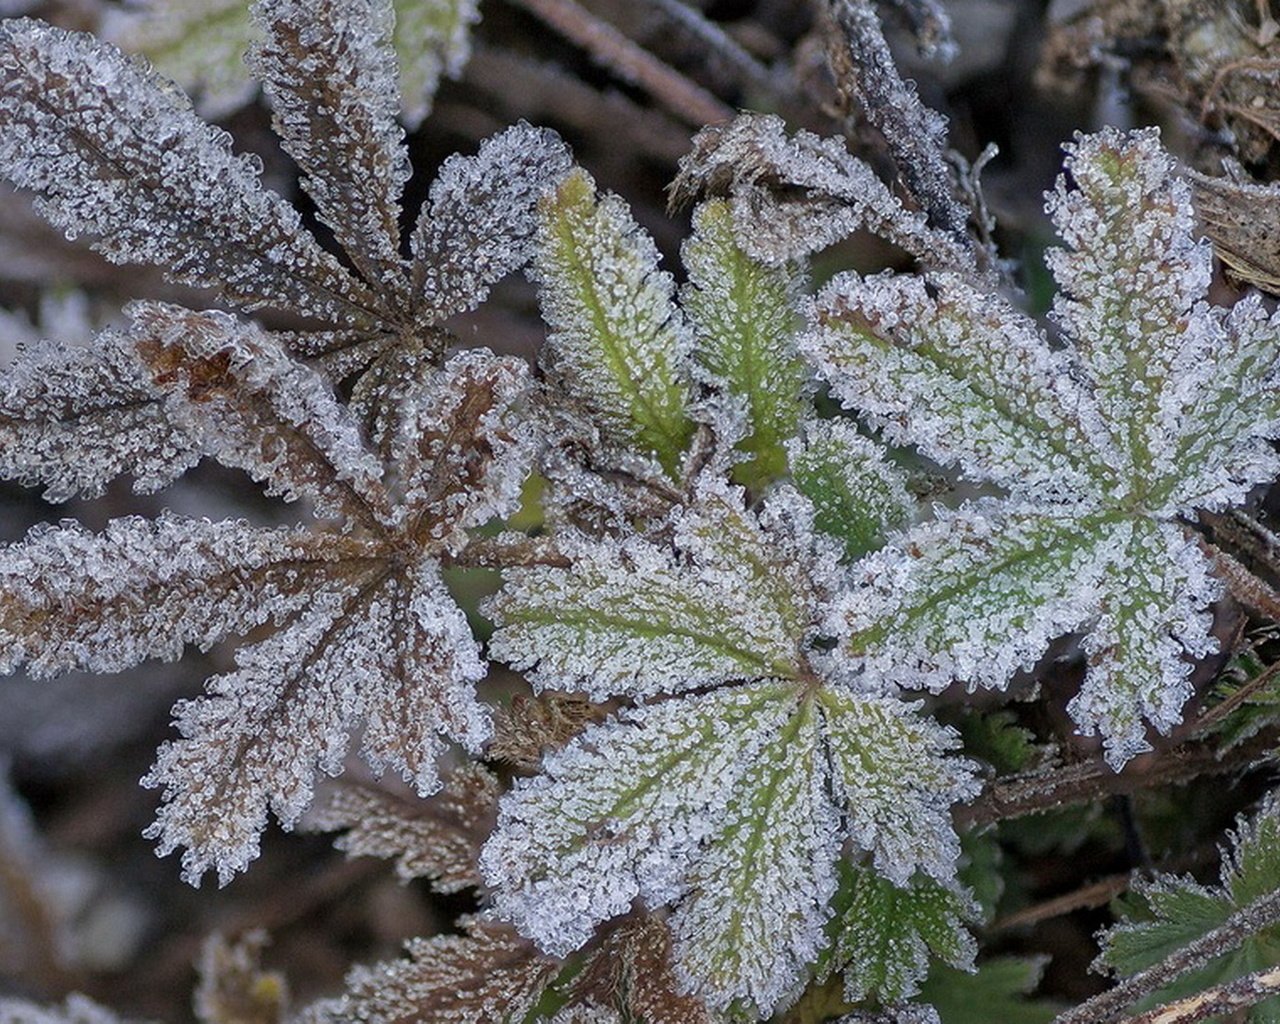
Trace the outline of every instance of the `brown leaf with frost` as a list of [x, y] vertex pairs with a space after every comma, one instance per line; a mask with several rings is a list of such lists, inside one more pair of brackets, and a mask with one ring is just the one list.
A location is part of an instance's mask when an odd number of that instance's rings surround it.
[[285, 1018], [289, 997], [286, 980], [281, 973], [264, 969], [261, 964], [262, 951], [270, 941], [264, 931], [256, 930], [247, 933], [233, 942], [220, 935], [211, 936], [203, 945], [197, 967], [200, 980], [194, 994], [194, 1011], [201, 1024], [280, 1024]]
[[547, 691], [533, 697], [517, 693], [508, 708], [501, 708], [495, 713], [494, 736], [486, 751], [490, 757], [526, 771], [536, 771], [545, 752], [560, 749], [588, 725], [602, 719], [602, 709], [579, 694], [561, 693]]

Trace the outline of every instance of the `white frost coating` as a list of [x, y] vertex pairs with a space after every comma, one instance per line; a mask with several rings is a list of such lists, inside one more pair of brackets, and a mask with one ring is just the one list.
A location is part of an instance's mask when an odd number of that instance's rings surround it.
[[531, 256], [538, 200], [569, 173], [572, 161], [567, 147], [554, 132], [520, 123], [484, 141], [475, 157], [451, 156], [442, 164], [411, 237], [416, 279], [433, 324], [479, 305], [495, 282], [526, 263]]
[[515, 357], [498, 357], [487, 349], [473, 349], [455, 355], [440, 370], [404, 394], [398, 433], [390, 442], [392, 464], [398, 468], [403, 495], [397, 513], [413, 523], [421, 539], [438, 549], [459, 550], [467, 542], [467, 529], [510, 515], [519, 508], [522, 487], [537, 453], [539, 434], [523, 407], [534, 381], [526, 363]]
[[[770, 114], [742, 114], [727, 124], [703, 129], [695, 139], [692, 153], [683, 158], [673, 192], [678, 198], [727, 189], [730, 195], [736, 238], [749, 255], [774, 266], [816, 252], [864, 227], [902, 246], [909, 253], [952, 266], [971, 266], [972, 258], [949, 234], [929, 228], [923, 213], [908, 211], [866, 163], [851, 155], [842, 140], [801, 131], [788, 138], [783, 118]], [[786, 201], [778, 198], [769, 186], [788, 185]]]
[[297, 530], [267, 530], [236, 522], [213, 523], [166, 514], [153, 521], [134, 516], [110, 521], [101, 535], [74, 524], [34, 527], [23, 542], [0, 549], [0, 590], [6, 597], [0, 613], [0, 671], [11, 672], [24, 663], [34, 676], [47, 676], [70, 670], [117, 672], [150, 658], [175, 660], [189, 642], [205, 649], [227, 636], [285, 617], [306, 603], [308, 589], [330, 559], [359, 553], [356, 543], [343, 538], [327, 538]]
[[161, 489], [199, 460], [198, 439], [166, 417], [159, 395], [138, 362], [125, 335], [110, 329], [99, 334], [89, 348], [43, 341], [26, 348], [0, 375], [0, 476], [29, 485], [45, 484], [45, 500], [62, 502], [74, 496], [98, 497], [108, 482], [124, 472], [133, 475], [134, 490], [144, 493]]
[[817, 297], [810, 312], [811, 329], [800, 337], [800, 346], [847, 407], [867, 413], [893, 444], [913, 444], [940, 463], [958, 464], [973, 478], [991, 480], [1018, 493], [1062, 497], [1098, 487], [1097, 480], [1108, 480], [1116, 460], [1091, 397], [1072, 376], [1068, 358], [1052, 351], [1036, 324], [999, 297], [976, 290], [958, 275], [938, 273], [928, 279], [891, 273], [865, 279], [849, 272], [836, 277]]
[[802, 345], [841, 397], [898, 440], [1010, 490], [1011, 497], [973, 503], [894, 538], [889, 547], [858, 562], [861, 584], [841, 599], [830, 620], [847, 653], [864, 654], [870, 674], [936, 690], [956, 678], [973, 685], [1003, 686], [1017, 669], [1030, 666], [1056, 635], [1084, 627], [1091, 668], [1071, 709], [1084, 732], [1101, 732], [1114, 767], [1144, 748], [1145, 722], [1166, 731], [1179, 720], [1190, 669], [1185, 659], [1209, 651], [1205, 607], [1218, 595], [1199, 554], [1186, 544], [1178, 524], [1201, 508], [1222, 509], [1280, 471], [1270, 440], [1280, 435], [1280, 319], [1249, 298], [1227, 312], [1204, 300], [1211, 270], [1210, 247], [1193, 239], [1190, 194], [1152, 130], [1126, 134], [1109, 128], [1069, 147], [1068, 168], [1048, 206], [1068, 246], [1050, 261], [1062, 291], [1055, 308], [1067, 345], [1053, 353], [1035, 328], [1002, 300], [975, 294], [950, 275], [836, 279], [816, 300]]
[[1143, 719], [1164, 734], [1181, 721], [1181, 707], [1192, 694], [1189, 658], [1200, 658], [1219, 649], [1210, 633], [1211, 616], [1204, 608], [1222, 595], [1222, 584], [1209, 575], [1209, 563], [1196, 544], [1174, 525], [1150, 523], [1137, 527], [1128, 546], [1126, 563], [1110, 572], [1101, 585], [1104, 612], [1083, 641], [1090, 667], [1081, 689], [1068, 708], [1086, 734], [1097, 732], [1105, 738], [1107, 761], [1118, 771], [1130, 757], [1149, 749]]
[[404, 289], [404, 269], [400, 255], [399, 196], [412, 171], [398, 116], [397, 65], [391, 39], [395, 16], [391, 0], [257, 0], [252, 15], [262, 37], [247, 58], [272, 104], [274, 129], [302, 172], [302, 186], [316, 203], [319, 218], [333, 229], [335, 238], [365, 278], [391, 293]]
[[196, 312], [157, 303], [136, 303], [129, 307], [135, 345], [165, 395], [165, 411], [170, 420], [199, 439], [203, 449], [226, 465], [243, 469], [267, 486], [267, 493], [312, 500], [321, 516], [357, 518], [365, 514], [388, 520], [387, 500], [380, 482], [382, 463], [366, 448], [357, 424], [322, 375], [290, 357], [262, 328], [217, 311]]
[[256, 856], [269, 808], [288, 829], [311, 801], [316, 770], [338, 775], [353, 729], [367, 722], [363, 751], [374, 769], [394, 768], [425, 797], [439, 785], [435, 762], [448, 737], [476, 752], [492, 730], [488, 716], [475, 701], [474, 685], [485, 669], [462, 613], [445, 591], [434, 562], [425, 561], [400, 573], [335, 578], [333, 586], [311, 586], [306, 610], [272, 637], [237, 652], [238, 671], [210, 679], [206, 698], [180, 702], [174, 713], [182, 738], [163, 745], [144, 785], [163, 789], [163, 805], [146, 836], [158, 839], [159, 856], [183, 847], [183, 877], [195, 885], [206, 870], [215, 869], [223, 885]]
[[802, 514], [783, 524], [782, 498], [770, 514], [780, 527], [766, 530], [742, 507], [743, 491], [710, 477], [699, 484], [698, 503], [673, 515], [674, 549], [636, 537], [598, 540], [566, 531], [560, 538], [561, 550], [573, 561], [570, 570], [546, 567], [509, 570], [505, 587], [485, 607], [499, 627], [490, 642], [490, 655], [528, 673], [536, 686], [580, 690], [600, 699], [622, 693], [645, 696], [745, 678], [794, 675], [818, 614], [812, 591], [825, 573], [836, 573], [834, 550], [815, 557], [807, 542], [813, 534]]
[[544, 204], [530, 274], [539, 286], [539, 300], [549, 333], [543, 358], [551, 373], [571, 395], [591, 410], [605, 439], [644, 455], [656, 451], [670, 470], [670, 459], [684, 448], [690, 428], [686, 413], [691, 396], [686, 370], [692, 346], [692, 335], [675, 302], [672, 275], [659, 269], [659, 254], [653, 239], [634, 221], [624, 200], [613, 194], [597, 197], [593, 179], [577, 169]]
[[232, 300], [256, 307], [269, 303], [338, 322], [360, 315], [373, 298], [301, 227], [298, 213], [259, 183], [260, 165], [251, 157], [233, 155], [228, 134], [199, 121], [182, 93], [143, 64], [84, 34], [68, 32], [28, 19], [14, 19], [0, 27], [0, 173], [37, 194], [40, 212], [70, 235], [88, 233], [97, 236], [95, 247], [114, 262], [157, 264], [183, 284], [220, 286]]
[[897, 880], [922, 869], [950, 882], [957, 846], [946, 814], [952, 801], [977, 791], [969, 763], [946, 756], [958, 741], [952, 732], [920, 718], [912, 707], [892, 699], [859, 698], [824, 687], [812, 694], [785, 682], [766, 681], [642, 706], [586, 731], [567, 748], [546, 758], [542, 776], [519, 782], [500, 804], [498, 827], [481, 854], [481, 871], [496, 889], [495, 909], [552, 954], [565, 955], [587, 940], [598, 923], [626, 911], [637, 897], [650, 906], [673, 901], [677, 967], [700, 996], [719, 1008], [738, 998], [752, 999], [766, 1015], [799, 984], [817, 952], [823, 948], [835, 867], [845, 837], [874, 854], [878, 867]]
[[129, 1024], [119, 1016], [80, 994], [71, 994], [59, 1008], [51, 1008], [16, 999], [0, 999], [0, 1024]]
[[885, 548], [864, 558], [853, 568], [858, 584], [833, 604], [830, 629], [858, 651], [864, 649], [868, 670], [910, 688], [942, 689], [955, 679], [974, 686], [1003, 687], [1015, 672], [1032, 667], [1053, 639], [1088, 622], [1099, 610], [1098, 584], [1109, 565], [1122, 559], [1130, 528], [1126, 521], [1107, 521], [1097, 510], [988, 499], [949, 512], [940, 510], [938, 518], [892, 537]]

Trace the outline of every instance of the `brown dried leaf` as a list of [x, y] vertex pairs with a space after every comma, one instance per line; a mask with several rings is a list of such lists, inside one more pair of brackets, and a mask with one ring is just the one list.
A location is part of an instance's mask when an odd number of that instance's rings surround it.
[[1192, 171], [1190, 177], [1193, 198], [1199, 218], [1218, 255], [1234, 277], [1273, 294], [1280, 295], [1280, 182], [1263, 185], [1227, 177], [1210, 177]]
[[328, 801], [308, 817], [308, 827], [317, 831], [346, 830], [334, 843], [350, 857], [369, 856], [396, 860], [396, 874], [403, 882], [420, 877], [430, 878], [438, 892], [455, 892], [483, 884], [475, 867], [479, 851], [493, 826], [500, 787], [495, 776], [479, 764], [466, 764], [449, 774], [441, 791], [427, 800], [409, 800], [377, 789], [355, 784], [338, 784]]
[[345, 1024], [356, 1019], [366, 1024], [490, 1024], [521, 1019], [534, 1007], [543, 990], [561, 970], [561, 963], [539, 953], [534, 945], [509, 926], [483, 919], [465, 917], [461, 922], [466, 934], [411, 940], [406, 947], [408, 958], [356, 969], [347, 977], [347, 992], [339, 999], [317, 1004], [304, 1013], [299, 1024]]
[[508, 763], [521, 770], [535, 771], [538, 767], [545, 752], [561, 748], [588, 725], [604, 718], [601, 709], [579, 694], [546, 691], [533, 698], [519, 693], [513, 697], [509, 708], [500, 708], [495, 715], [495, 735], [486, 751], [490, 757]]

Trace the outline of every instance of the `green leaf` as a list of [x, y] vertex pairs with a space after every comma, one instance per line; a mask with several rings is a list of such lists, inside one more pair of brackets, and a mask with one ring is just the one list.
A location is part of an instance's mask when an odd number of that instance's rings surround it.
[[928, 970], [931, 956], [960, 969], [970, 969], [978, 947], [963, 923], [976, 917], [977, 907], [967, 894], [920, 876], [904, 887], [899, 887], [874, 872], [845, 863], [842, 867], [841, 889], [836, 901], [841, 908], [837, 922], [833, 964], [844, 973], [845, 998], [853, 1003], [871, 997], [888, 1004], [915, 995]]
[[[598, 922], [626, 911], [638, 896], [648, 905], [676, 904], [671, 920], [678, 965], [698, 994], [718, 1009], [740, 1000], [766, 1015], [799, 986], [828, 940], [825, 926], [841, 849], [846, 842], [871, 853], [877, 870], [904, 879], [921, 869], [949, 878], [955, 869], [947, 806], [973, 789], [964, 762], [944, 757], [955, 738], [900, 701], [772, 680], [642, 705], [588, 731], [544, 762], [544, 775], [520, 782], [501, 803], [498, 826], [481, 855], [481, 870], [495, 890], [495, 909], [548, 951], [561, 956], [585, 942]], [[943, 883], [925, 882], [941, 893], [948, 891]]]
[[[1223, 859], [1219, 886], [1207, 887], [1187, 877], [1161, 876], [1136, 887], [1127, 899], [1118, 902], [1122, 921], [1104, 933], [1099, 961], [1125, 977], [1146, 968], [1226, 922], [1231, 915], [1280, 888], [1280, 815], [1275, 797], [1269, 798], [1251, 821], [1242, 821]], [[1140, 1005], [1146, 1006], [1166, 1002], [1280, 963], [1280, 926], [1273, 926], [1253, 934], [1238, 947], [1199, 970], [1187, 973]], [[1249, 1020], [1259, 1024], [1280, 1021], [1280, 996], [1262, 1002], [1251, 1010]]]
[[687, 408], [691, 396], [685, 366], [690, 345], [686, 326], [673, 300], [674, 287], [670, 275], [658, 269], [658, 254], [652, 239], [633, 221], [622, 199], [611, 194], [597, 199], [593, 179], [578, 169], [542, 202], [532, 273], [539, 285], [542, 313], [550, 329], [545, 355], [550, 369], [569, 393], [593, 411], [604, 435], [614, 443], [655, 457], [673, 478], [693, 431]]
[[756, 489], [787, 471], [783, 442], [795, 434], [803, 412], [802, 393], [809, 374], [797, 351], [795, 339], [803, 323], [797, 305], [805, 282], [797, 265], [768, 267], [748, 257], [734, 241], [732, 215], [727, 201], [715, 200], [702, 204], [694, 213], [694, 233], [681, 251], [690, 282], [682, 291], [682, 302], [695, 338], [694, 356], [712, 383], [744, 401], [750, 433], [736, 446], [749, 457], [734, 468], [734, 480]]
[[1043, 959], [1013, 956], [992, 958], [978, 965], [975, 973], [935, 964], [920, 989], [919, 1001], [935, 1007], [942, 1024], [1047, 1024], [1064, 1008], [1053, 1002], [1029, 999], [1028, 995], [1039, 983], [1044, 964]]
[[698, 506], [678, 513], [671, 547], [635, 537], [619, 541], [562, 533], [559, 546], [573, 560], [570, 569], [546, 566], [508, 571], [504, 588], [484, 610], [499, 625], [490, 645], [490, 655], [526, 672], [536, 685], [584, 691], [601, 699], [621, 693], [640, 696], [747, 678], [796, 676], [800, 670], [801, 647], [815, 613], [809, 606], [810, 556], [780, 532], [766, 532], [742, 507], [742, 490], [719, 484], [701, 487]]
[[787, 445], [794, 485], [815, 505], [815, 526], [842, 543], [846, 558], [851, 561], [881, 546], [887, 533], [908, 523], [916, 505], [907, 491], [905, 474], [887, 459], [885, 449], [859, 434], [852, 424], [844, 420], [814, 420], [805, 424], [802, 435]]
[[998, 774], [1010, 774], [1022, 771], [1029, 767], [1037, 754], [1034, 732], [1019, 725], [1016, 712], [1005, 709], [986, 714], [967, 713], [956, 723], [967, 754], [977, 757], [991, 765]]

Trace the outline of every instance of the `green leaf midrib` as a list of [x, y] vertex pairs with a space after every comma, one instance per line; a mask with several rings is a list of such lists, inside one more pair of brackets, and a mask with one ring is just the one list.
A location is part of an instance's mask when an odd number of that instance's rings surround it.
[[[578, 225], [585, 229], [576, 233], [571, 222], [580, 220], [578, 209], [570, 208], [555, 217], [555, 232], [561, 256], [580, 285], [576, 292], [592, 323], [593, 332], [605, 358], [606, 368], [633, 410], [631, 417], [636, 427], [634, 439], [650, 446], [669, 475], [673, 476], [691, 431], [687, 418], [682, 416], [678, 425], [668, 421], [666, 409], [659, 408], [657, 397], [646, 393], [630, 372], [625, 347], [616, 340], [610, 326], [608, 313], [596, 287], [597, 276], [581, 254], [575, 240], [575, 233], [587, 238], [595, 225]], [[662, 381], [664, 397], [670, 400], [672, 390], [683, 391], [677, 381]], [[673, 307], [669, 318], [655, 329], [651, 337], [656, 338], [671, 324], [676, 313]], [[646, 279], [654, 271], [645, 270]], [[591, 396], [584, 396], [595, 405]]]

